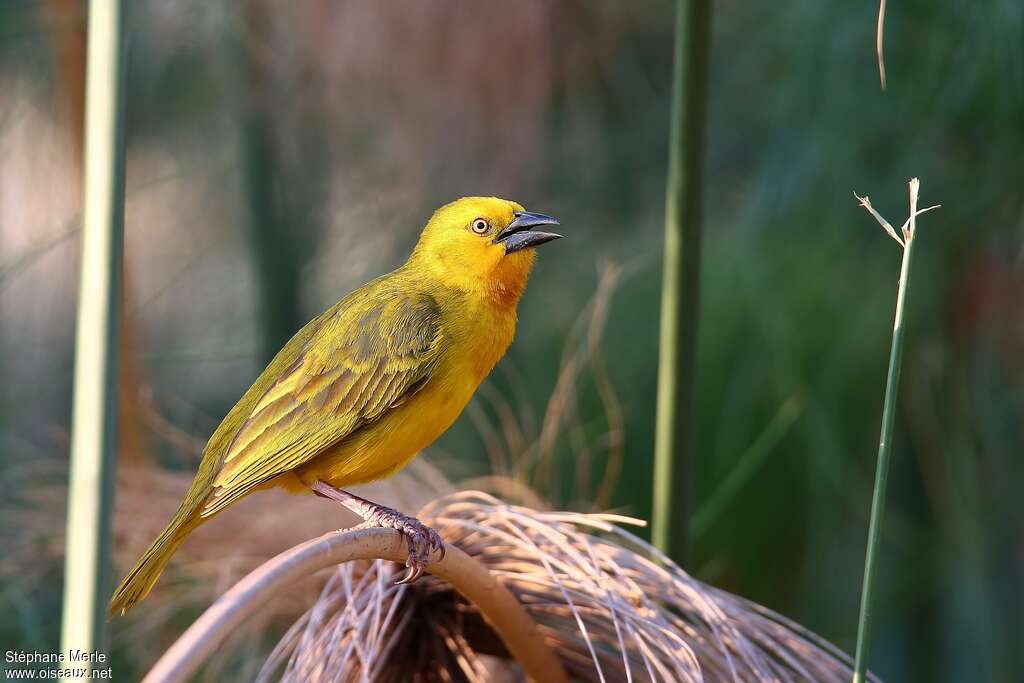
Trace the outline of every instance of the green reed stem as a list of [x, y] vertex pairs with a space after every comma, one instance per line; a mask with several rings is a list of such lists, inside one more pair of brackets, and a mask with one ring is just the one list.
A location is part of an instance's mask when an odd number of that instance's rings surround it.
[[[885, 394], [878, 457], [869, 525], [859, 617], [853, 682], [863, 683], [866, 679], [870, 641], [874, 615], [874, 598], [880, 540], [884, 517], [886, 492], [890, 467], [895, 417], [895, 410], [904, 344], [904, 323], [912, 260], [916, 241], [916, 225], [918, 190], [917, 178], [910, 180], [910, 216], [907, 229], [901, 229], [904, 244]], [[899, 242], [895, 232], [871, 207], [865, 199], [860, 201]]]
[[696, 378], [696, 347], [698, 323], [705, 113], [710, 40], [711, 0], [677, 0], [669, 157], [665, 219], [665, 238], [659, 350], [652, 533], [654, 544], [679, 563], [686, 551], [689, 516], [689, 471], [692, 459], [693, 429], [692, 417]]
[[105, 603], [109, 594], [110, 544], [116, 436], [117, 393], [116, 389], [118, 297], [121, 273], [123, 218], [123, 174], [124, 152], [122, 117], [123, 47], [121, 0], [92, 0], [89, 4], [85, 128], [84, 180], [81, 240], [81, 267], [77, 319], [61, 648], [66, 652], [71, 648], [91, 652], [105, 649]]

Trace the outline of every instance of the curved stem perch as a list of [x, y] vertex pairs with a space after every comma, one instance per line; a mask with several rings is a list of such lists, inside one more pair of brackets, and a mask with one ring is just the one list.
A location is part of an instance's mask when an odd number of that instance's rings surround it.
[[[271, 559], [249, 574], [218, 599], [165, 653], [145, 677], [142, 683], [174, 683], [186, 681], [239, 625], [292, 583], [319, 570], [348, 561], [376, 559], [404, 562], [407, 555], [404, 541], [396, 530], [374, 528], [331, 532], [297, 546]], [[482, 566], [458, 548], [447, 545], [445, 558], [430, 562], [428, 571], [451, 585], [477, 607], [501, 638], [512, 655], [530, 678], [547, 683], [569, 683], [560, 661], [544, 641], [536, 625], [510, 591]]]

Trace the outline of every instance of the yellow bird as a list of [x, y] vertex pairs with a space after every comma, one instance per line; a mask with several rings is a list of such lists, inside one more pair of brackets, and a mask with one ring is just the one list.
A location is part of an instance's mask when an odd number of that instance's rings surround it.
[[444, 550], [439, 535], [416, 519], [349, 493], [341, 489], [392, 475], [437, 438], [455, 421], [477, 388], [511, 344], [516, 326], [516, 309], [534, 262], [534, 247], [561, 237], [537, 228], [559, 224], [550, 216], [525, 211], [518, 203], [492, 197], [466, 197], [446, 205], [433, 213], [409, 259], [399, 268], [360, 287], [303, 327], [282, 349], [223, 420], [206, 445], [199, 469], [176, 514], [115, 591], [109, 606], [111, 614], [124, 613], [147, 595], [177, 548], [194, 528], [256, 489], [276, 486], [315, 493], [342, 503], [372, 525], [397, 529], [406, 537], [409, 548], [408, 571], [400, 583], [414, 581], [423, 573], [431, 550]]

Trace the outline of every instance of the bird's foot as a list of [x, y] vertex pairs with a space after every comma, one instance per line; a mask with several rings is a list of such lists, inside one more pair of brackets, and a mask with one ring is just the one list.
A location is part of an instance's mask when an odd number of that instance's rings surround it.
[[442, 560], [445, 554], [445, 544], [440, 535], [433, 529], [415, 518], [388, 507], [365, 499], [317, 480], [312, 486], [312, 490], [319, 495], [341, 503], [365, 520], [355, 528], [388, 528], [397, 530], [406, 540], [408, 551], [406, 566], [408, 570], [403, 578], [397, 581], [396, 585], [409, 584], [420, 578], [429, 563], [431, 551], [437, 551]]
[[429, 563], [431, 551], [437, 551], [443, 560], [445, 552], [444, 541], [434, 529], [424, 524], [414, 517], [406, 515], [396, 510], [377, 504], [359, 528], [369, 528], [378, 527], [396, 529], [405, 538], [408, 548], [408, 558], [405, 566], [409, 569], [403, 578], [397, 581], [396, 585], [412, 583], [420, 577]]

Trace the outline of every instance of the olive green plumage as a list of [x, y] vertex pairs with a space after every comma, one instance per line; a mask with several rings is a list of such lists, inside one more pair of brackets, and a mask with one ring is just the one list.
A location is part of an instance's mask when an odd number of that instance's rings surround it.
[[[310, 322], [291, 338], [222, 421], [208, 442], [198, 472], [173, 519], [122, 582], [109, 604], [112, 614], [128, 608], [146, 595], [183, 538], [203, 521], [262, 484], [308, 461], [327, 445], [343, 438], [418, 388], [429, 374], [438, 338], [438, 305], [430, 295], [402, 292], [404, 278], [393, 277], [380, 278], [355, 291]], [[258, 448], [273, 455], [264, 460], [245, 459]]]
[[533, 246], [559, 237], [528, 228], [555, 223], [550, 217], [526, 212], [517, 204], [502, 199], [474, 197], [461, 199], [434, 212], [409, 260], [398, 269], [357, 289], [301, 329], [282, 349], [223, 420], [207, 444], [199, 470], [175, 516], [117, 588], [109, 606], [112, 613], [126, 611], [147, 595], [178, 546], [194, 528], [256, 489], [277, 485], [295, 491], [309, 491], [317, 482], [338, 488], [370, 481], [393, 474], [449, 427], [513, 340], [517, 305], [534, 261]]

